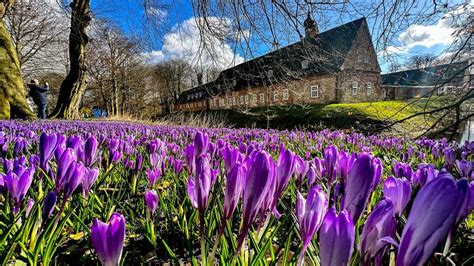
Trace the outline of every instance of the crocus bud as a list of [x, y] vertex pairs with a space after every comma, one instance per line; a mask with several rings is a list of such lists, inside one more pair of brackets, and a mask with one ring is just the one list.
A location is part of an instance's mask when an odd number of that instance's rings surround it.
[[148, 210], [149, 210], [152, 215], [154, 214], [158, 206], [159, 197], [158, 196], [157, 192], [154, 190], [149, 190], [147, 189], [145, 193], [145, 202]]
[[230, 171], [230, 173], [226, 175], [226, 184], [224, 200], [224, 218], [227, 220], [231, 218], [234, 211], [237, 205], [242, 193], [243, 185], [245, 179], [244, 172], [245, 170], [241, 163], [237, 162]]
[[277, 219], [282, 215], [277, 211], [276, 206], [280, 197], [280, 196], [286, 187], [295, 170], [296, 165], [295, 154], [289, 150], [283, 149], [282, 148], [279, 158], [275, 174], [275, 190], [273, 194], [268, 196], [273, 197], [270, 208], [274, 214]]
[[328, 183], [331, 184], [335, 180], [336, 174], [336, 164], [338, 156], [338, 152], [337, 147], [333, 146], [335, 145], [329, 145], [324, 151], [324, 161]]
[[312, 239], [314, 235], [318, 230], [322, 223], [325, 214], [326, 214], [328, 206], [328, 202], [327, 197], [323, 191], [320, 186], [315, 186], [310, 189], [306, 200], [299, 191], [297, 193], [296, 212], [300, 229], [300, 234], [302, 239], [303, 245], [299, 257], [298, 261], [298, 265], [302, 265], [303, 260], [305, 252]]
[[48, 193], [44, 199], [42, 210], [42, 217], [43, 221], [46, 221], [51, 215], [54, 210], [55, 204], [56, 206], [57, 198], [56, 193], [53, 191], [52, 191]]
[[209, 163], [209, 159], [207, 156], [197, 157], [196, 164], [196, 173], [195, 177], [190, 176], [188, 180], [188, 186], [187, 191], [193, 207], [203, 213], [207, 207], [207, 205], [211, 188], [211, 169]]
[[157, 169], [148, 169], [147, 172], [147, 176], [149, 183], [150, 187], [154, 187], [155, 184], [158, 179], [160, 178], [161, 172], [160, 168], [155, 168]]
[[92, 185], [94, 184], [97, 179], [99, 174], [99, 170], [96, 168], [88, 169], [90, 168], [85, 168], [84, 175], [82, 181], [82, 192], [84, 197], [87, 198], [91, 189]]
[[235, 250], [240, 250], [251, 224], [253, 223], [269, 190], [274, 178], [275, 166], [272, 157], [264, 151], [258, 151], [250, 158], [246, 162], [248, 173], [247, 177], [244, 183], [243, 196], [242, 228], [238, 240], [238, 248]]
[[361, 214], [364, 212], [373, 187], [375, 176], [375, 166], [370, 155], [365, 154], [360, 156], [360, 158], [356, 160], [348, 175], [347, 182], [345, 189], [345, 193], [342, 198], [342, 209], [347, 210], [350, 214], [352, 219], [356, 224]]
[[84, 163], [86, 167], [91, 167], [94, 163], [96, 160], [97, 153], [98, 143], [95, 137], [94, 136], [90, 136], [86, 141], [84, 148]]
[[51, 159], [57, 146], [57, 135], [55, 134], [51, 134], [49, 135], [43, 132], [40, 137], [39, 152], [40, 150], [40, 167], [45, 170], [46, 170], [48, 161]]
[[389, 243], [395, 242], [396, 224], [396, 220], [394, 214], [394, 204], [389, 200], [381, 200], [376, 206], [369, 215], [364, 225], [361, 236], [360, 250], [363, 264], [370, 265], [371, 260], [375, 257], [376, 265], [382, 265], [381, 262], [386, 248]]
[[27, 202], [25, 210], [25, 216], [28, 217], [32, 208], [34, 205], [35, 201], [32, 199], [28, 199]]
[[456, 167], [459, 173], [462, 178], [468, 178], [470, 173], [473, 168], [473, 165], [474, 163], [463, 159], [464, 160], [456, 160]]
[[125, 236], [125, 218], [121, 214], [117, 213], [113, 213], [107, 224], [95, 218], [93, 224], [91, 228], [91, 238], [94, 249], [99, 259], [104, 266], [118, 266], [121, 258]]
[[444, 155], [445, 165], [449, 168], [453, 165], [456, 159], [456, 152], [453, 148], [449, 148], [449, 147], [444, 149]]
[[195, 153], [196, 158], [201, 156], [206, 153], [208, 148], [209, 142], [209, 137], [205, 134], [201, 133], [203, 132], [198, 131], [196, 133], [194, 141]]
[[337, 215], [334, 207], [327, 212], [324, 218], [320, 231], [319, 244], [320, 264], [323, 266], [347, 266], [352, 254], [355, 234], [354, 229], [354, 225], [350, 216], [345, 210]]
[[72, 149], [68, 148], [63, 152], [58, 162], [57, 172], [56, 177], [56, 188], [59, 189], [63, 187], [66, 177], [67, 173], [69, 170], [70, 166], [76, 159], [74, 151]]
[[421, 188], [414, 200], [409, 216], [403, 230], [396, 260], [396, 266], [409, 265], [423, 265], [430, 258], [441, 241], [445, 240], [448, 234], [453, 228], [459, 211], [465, 198], [466, 192], [466, 187], [462, 187], [461, 184], [457, 184], [449, 173], [442, 173], [436, 178]]
[[404, 178], [394, 178], [393, 176], [389, 176], [385, 181], [383, 190], [385, 198], [390, 199], [394, 206], [394, 210], [396, 214], [400, 216], [403, 212], [406, 206], [410, 199], [411, 192], [411, 188], [410, 184], [408, 180]]
[[185, 152], [186, 166], [188, 173], [189, 176], [195, 175], [195, 171], [196, 166], [195, 159], [196, 158], [195, 153], [195, 149], [193, 145], [190, 145], [185, 148]]
[[68, 169], [67, 178], [64, 183], [64, 188], [65, 196], [64, 200], [68, 199], [71, 196], [82, 181], [85, 172], [85, 168], [83, 164], [81, 162], [79, 163], [73, 162]]
[[35, 170], [34, 168], [28, 168], [19, 175], [13, 172], [9, 172], [5, 177], [5, 182], [9, 192], [12, 197], [14, 205], [13, 212], [16, 213], [20, 210], [21, 204], [31, 185], [33, 177]]

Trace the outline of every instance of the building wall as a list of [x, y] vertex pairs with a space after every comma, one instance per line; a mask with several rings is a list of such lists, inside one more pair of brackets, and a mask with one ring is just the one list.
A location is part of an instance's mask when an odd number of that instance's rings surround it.
[[208, 109], [208, 101], [205, 99], [202, 100], [185, 103], [181, 103], [173, 105], [170, 108], [171, 112], [176, 112], [187, 111], [196, 112], [206, 110]]
[[464, 95], [469, 89], [468, 84], [451, 84], [439, 87], [429, 86], [403, 86], [385, 85], [381, 86], [387, 91], [387, 99], [392, 100], [400, 100], [412, 98], [427, 97], [433, 95], [433, 96], [448, 95]]
[[280, 106], [298, 104], [309, 104], [328, 103], [336, 101], [336, 76], [326, 74], [324, 75], [319, 75], [297, 80], [287, 81], [281, 83], [268, 86], [250, 88], [219, 95], [209, 99], [209, 106], [211, 110], [224, 109], [251, 108], [269, 106]]
[[379, 101], [385, 99], [385, 91], [381, 88], [380, 75], [378, 72], [374, 72], [355, 70], [346, 70], [340, 72], [338, 76], [337, 89], [338, 101], [347, 103], [364, 102]]

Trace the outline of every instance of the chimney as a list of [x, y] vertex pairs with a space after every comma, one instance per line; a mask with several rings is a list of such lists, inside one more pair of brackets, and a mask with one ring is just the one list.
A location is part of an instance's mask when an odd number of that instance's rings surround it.
[[305, 29], [305, 38], [315, 38], [319, 32], [317, 25], [311, 17], [309, 12], [308, 15], [303, 24]]

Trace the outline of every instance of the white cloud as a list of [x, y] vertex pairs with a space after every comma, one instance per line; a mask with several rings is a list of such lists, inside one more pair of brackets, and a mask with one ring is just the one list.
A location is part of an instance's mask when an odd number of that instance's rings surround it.
[[221, 19], [214, 17], [210, 17], [206, 20], [211, 23], [214, 29], [219, 34], [208, 34], [202, 35], [198, 27], [198, 23], [202, 23], [203, 19], [190, 18], [174, 26], [172, 30], [164, 36], [163, 46], [161, 50], [152, 51], [144, 55], [148, 62], [152, 63], [156, 63], [173, 59], [180, 59], [185, 61], [194, 66], [200, 66], [204, 68], [216, 68], [222, 70], [244, 61], [243, 57], [236, 53], [234, 51], [228, 42], [235, 34], [231, 29], [229, 20]]
[[474, 4], [469, 4], [447, 13], [433, 25], [429, 25], [411, 24], [406, 30], [400, 34], [398, 40], [400, 45], [394, 46], [388, 46], [385, 50], [378, 53], [383, 56], [397, 54], [403, 54], [409, 52], [409, 50], [416, 46], [420, 46], [428, 48], [431, 48], [436, 45], [450, 46], [455, 40], [455, 30], [460, 27], [460, 23], [468, 18], [470, 12], [473, 12]]

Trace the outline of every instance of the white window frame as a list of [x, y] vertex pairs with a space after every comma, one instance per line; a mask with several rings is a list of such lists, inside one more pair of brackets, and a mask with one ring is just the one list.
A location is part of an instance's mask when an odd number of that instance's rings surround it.
[[236, 97], [234, 96], [232, 96], [232, 105], [235, 105], [233, 106], [237, 105]]
[[239, 98], [240, 102], [239, 100], [240, 104], [240, 105], [244, 105], [244, 97], [242, 94]]
[[225, 105], [225, 100], [222, 98], [220, 98], [219, 101], [219, 106], [221, 106], [221, 107]]
[[257, 103], [257, 94], [252, 94], [252, 103], [255, 104]]
[[273, 91], [273, 101], [278, 101], [278, 91]]
[[357, 94], [358, 87], [358, 83], [356, 82], [352, 82], [351, 93], [352, 96], [356, 96]]
[[232, 106], [232, 98], [230, 97], [228, 97], [228, 105], [231, 106]]
[[244, 101], [245, 105], [248, 105], [249, 103], [249, 95], [245, 95], [244, 97]]
[[265, 103], [265, 97], [264, 93], [260, 93], [260, 103]]
[[364, 63], [369, 63], [369, 55], [366, 53], [364, 57]]
[[319, 85], [311, 85], [310, 90], [310, 97], [313, 98], [318, 98], [319, 96]]
[[370, 82], [369, 81], [366, 85], [366, 94], [368, 95], [372, 95], [373, 91], [372, 90], [372, 83]]
[[273, 69], [271, 69], [267, 71], [267, 77], [272, 78], [274, 77]]
[[304, 70], [309, 68], [309, 61], [307, 60], [303, 60], [301, 63], [301, 68]]
[[288, 89], [284, 89], [283, 92], [283, 100], [289, 100], [289, 90]]

